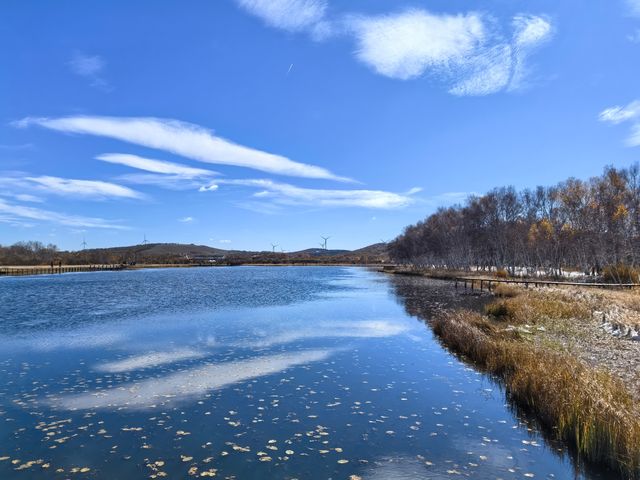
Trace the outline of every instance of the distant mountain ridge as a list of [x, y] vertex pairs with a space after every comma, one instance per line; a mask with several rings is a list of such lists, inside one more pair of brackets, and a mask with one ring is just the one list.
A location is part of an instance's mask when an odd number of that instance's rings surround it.
[[215, 261], [227, 261], [241, 263], [280, 262], [312, 260], [317, 261], [345, 262], [382, 261], [386, 259], [386, 244], [378, 243], [354, 250], [313, 248], [292, 252], [226, 250], [205, 245], [170, 243], [148, 243], [135, 245], [89, 249], [73, 252], [61, 252], [62, 255], [80, 258], [104, 259], [111, 263], [121, 262], [126, 263], [173, 263]]

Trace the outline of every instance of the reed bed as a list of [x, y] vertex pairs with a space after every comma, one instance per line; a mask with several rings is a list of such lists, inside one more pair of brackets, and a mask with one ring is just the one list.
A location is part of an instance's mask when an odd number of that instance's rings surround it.
[[[640, 479], [640, 409], [623, 383], [606, 371], [589, 367], [568, 353], [549, 350], [523, 339], [517, 331], [505, 329], [504, 323], [491, 317], [467, 310], [444, 312], [432, 320], [433, 330], [446, 347], [470, 360], [483, 370], [497, 377], [504, 383], [507, 394], [515, 403], [533, 413], [554, 436], [566, 442], [586, 461], [608, 466], [630, 479]], [[518, 297], [497, 303], [507, 306], [507, 311], [517, 317], [522, 314], [516, 309], [523, 302], [516, 303]], [[552, 303], [544, 314], [565, 312], [565, 305]]]
[[496, 296], [502, 299], [488, 304], [485, 308], [485, 313], [497, 319], [508, 321], [513, 324], [520, 324], [527, 323], [532, 324], [563, 320], [577, 320], [590, 318], [592, 311], [585, 303], [577, 302], [572, 298], [565, 295], [531, 291], [525, 292], [512, 287], [497, 289]]

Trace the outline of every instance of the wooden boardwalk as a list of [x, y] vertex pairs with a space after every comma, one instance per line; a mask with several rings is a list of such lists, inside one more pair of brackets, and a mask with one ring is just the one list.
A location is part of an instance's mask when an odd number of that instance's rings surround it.
[[0, 276], [19, 276], [34, 275], [57, 274], [78, 272], [111, 271], [122, 270], [128, 267], [124, 265], [116, 264], [76, 265], [54, 265], [52, 266], [30, 266], [16, 267], [12, 266], [8, 267], [0, 267]]
[[473, 290], [479, 287], [480, 292], [486, 288], [489, 292], [494, 288], [495, 284], [516, 284], [523, 285], [527, 288], [531, 287], [568, 286], [584, 287], [612, 289], [613, 288], [633, 288], [640, 287], [639, 283], [596, 283], [574, 282], [565, 282], [546, 280], [522, 279], [487, 279], [464, 277], [455, 277], [450, 279], [455, 282], [455, 288], [461, 288]]

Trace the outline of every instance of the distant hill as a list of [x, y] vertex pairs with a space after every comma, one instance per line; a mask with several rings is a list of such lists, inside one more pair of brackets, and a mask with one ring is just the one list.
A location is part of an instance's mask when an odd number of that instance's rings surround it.
[[[0, 259], [7, 257], [6, 261], [0, 262], [7, 264], [46, 264], [60, 261], [66, 264], [162, 264], [217, 263], [221, 264], [282, 263], [379, 263], [388, 261], [385, 244], [379, 243], [352, 251], [348, 250], [313, 248], [288, 253], [266, 251], [258, 252], [221, 249], [204, 245], [169, 243], [150, 243], [135, 245], [92, 249], [70, 252], [51, 250], [43, 250], [47, 255], [30, 251], [29, 261], [26, 262], [16, 255], [0, 255]], [[0, 247], [8, 251], [16, 247]]]
[[352, 251], [351, 252], [352, 254], [375, 255], [382, 255], [387, 256], [387, 244], [382, 242], [374, 244]]

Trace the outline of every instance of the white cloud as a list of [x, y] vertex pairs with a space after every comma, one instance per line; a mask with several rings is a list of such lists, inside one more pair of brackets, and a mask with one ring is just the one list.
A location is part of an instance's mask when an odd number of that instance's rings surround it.
[[434, 67], [442, 68], [453, 62], [459, 62], [470, 56], [486, 38], [487, 34], [482, 18], [478, 14], [458, 15], [435, 15], [423, 10], [418, 9], [396, 14], [368, 17], [364, 16], [354, 17], [350, 23], [358, 44], [356, 55], [358, 59], [372, 68], [378, 73], [386, 76], [405, 80], [422, 75], [428, 69]]
[[237, 383], [274, 374], [303, 364], [326, 360], [334, 352], [330, 350], [311, 350], [293, 353], [270, 355], [243, 360], [207, 365], [173, 373], [163, 377], [149, 379], [115, 388], [105, 389], [95, 392], [65, 395], [51, 401], [53, 405], [63, 409], [119, 408], [144, 409], [166, 402], [182, 401], [202, 395], [212, 390], [219, 389]]
[[[264, 179], [249, 179], [245, 180], [218, 180], [213, 185], [235, 185], [252, 187], [262, 189], [254, 194], [254, 198], [265, 199], [279, 204], [290, 205], [301, 205], [335, 207], [359, 207], [381, 209], [389, 209], [405, 207], [414, 202], [410, 195], [417, 193], [420, 189], [413, 189], [405, 194], [400, 194], [376, 190], [331, 190], [303, 188]], [[204, 187], [202, 191], [210, 187]]]
[[553, 32], [550, 21], [540, 16], [524, 15], [514, 16], [512, 23], [513, 33], [511, 41], [497, 28], [497, 21], [489, 17], [476, 13], [453, 15], [434, 14], [419, 8], [401, 13], [368, 17], [364, 16], [355, 17], [349, 22], [357, 43], [356, 57], [379, 74], [392, 78], [406, 80], [429, 74], [451, 84], [450, 93], [457, 95], [485, 95], [521, 87], [527, 72], [525, 61], [532, 51], [550, 38]]
[[515, 31], [514, 38], [516, 46], [523, 47], [532, 47], [537, 46], [542, 42], [548, 40], [552, 33], [552, 26], [548, 19], [539, 16], [529, 15], [518, 15], [513, 18], [513, 23]]
[[224, 244], [228, 244], [232, 243], [232, 241], [227, 239], [223, 239], [219, 240], [219, 243]]
[[202, 351], [189, 348], [185, 348], [164, 352], [152, 352], [134, 356], [122, 360], [104, 363], [96, 366], [96, 370], [105, 372], [114, 373], [125, 372], [159, 366], [186, 360], [198, 359], [207, 355], [207, 353]]
[[384, 320], [370, 320], [372, 321], [348, 322], [341, 323], [331, 322], [324, 322], [309, 329], [291, 330], [284, 332], [270, 332], [265, 338], [259, 339], [252, 339], [239, 342], [232, 346], [247, 348], [263, 348], [278, 345], [313, 339], [340, 338], [382, 338], [400, 335], [408, 331], [408, 327], [397, 323]]
[[102, 136], [173, 153], [188, 158], [208, 163], [244, 167], [281, 175], [349, 181], [345, 177], [340, 177], [321, 167], [296, 162], [284, 157], [237, 144], [215, 135], [209, 130], [193, 124], [168, 119], [148, 118], [81, 116], [57, 118], [27, 118], [13, 124], [23, 127], [34, 124], [57, 131]]
[[461, 75], [462, 79], [457, 81], [450, 89], [449, 92], [455, 95], [462, 96], [479, 96], [493, 94], [501, 91], [508, 85], [512, 77], [512, 49], [510, 45], [502, 44], [481, 52], [474, 57], [469, 59], [467, 63], [461, 67]]
[[125, 229], [127, 228], [104, 219], [63, 214], [47, 210], [8, 203], [0, 198], [0, 215], [6, 215], [6, 217], [19, 218], [49, 222], [62, 225], [76, 227], [115, 229]]
[[239, 5], [248, 12], [262, 19], [267, 25], [278, 28], [290, 31], [300, 31], [318, 24], [322, 20], [325, 15], [327, 4], [327, 0], [236, 0]]
[[640, 146], [640, 100], [636, 100], [625, 106], [616, 106], [608, 108], [601, 112], [599, 116], [599, 120], [605, 122], [610, 123], [615, 125], [626, 122], [631, 122], [631, 131], [626, 141], [626, 144], [631, 147]]
[[16, 194], [15, 197], [18, 201], [28, 202], [41, 203], [45, 201], [41, 198], [33, 195], [27, 194]]
[[185, 178], [209, 177], [217, 175], [217, 172], [205, 169], [195, 168], [172, 162], [146, 158], [135, 155], [127, 154], [108, 153], [97, 156], [96, 159], [110, 163], [124, 165], [133, 168], [150, 172], [162, 174], [175, 175]]
[[513, 18], [514, 33], [513, 42], [513, 72], [509, 87], [512, 91], [523, 87], [529, 72], [526, 62], [527, 58], [532, 52], [550, 39], [553, 33], [553, 29], [549, 20], [540, 16], [526, 15], [519, 15]]
[[32, 182], [37, 185], [37, 189], [55, 194], [76, 197], [104, 199], [107, 198], [128, 198], [139, 199], [144, 197], [144, 195], [127, 187], [108, 182], [92, 180], [83, 180], [71, 179], [49, 176], [41, 176], [37, 177], [26, 177], [25, 180]]
[[108, 82], [101, 76], [105, 68], [106, 64], [105, 60], [100, 55], [87, 55], [80, 52], [76, 52], [68, 63], [73, 73], [91, 80], [91, 85], [99, 88], [106, 89], [110, 89]]
[[[6, 190], [1, 192], [0, 193], [1, 196], [8, 197], [15, 199], [22, 202], [43, 203], [44, 199], [40, 197], [33, 195], [25, 193], [18, 193]], [[0, 180], [0, 186], [9, 189], [15, 188], [17, 187], [21, 189], [28, 188], [28, 186], [25, 182], [20, 179], [12, 178], [5, 178]]]
[[636, 119], [640, 117], [640, 100], [636, 100], [625, 106], [616, 106], [605, 109], [600, 113], [599, 118], [602, 121], [617, 124], [627, 121]]
[[377, 15], [354, 14], [332, 19], [326, 15], [327, 1], [297, 0], [236, 0], [249, 12], [261, 17], [271, 26], [291, 31], [305, 30], [317, 41], [341, 34], [353, 37], [356, 43], [355, 57], [378, 74], [394, 79], [407, 80], [429, 75], [447, 84], [449, 92], [455, 95], [485, 95], [524, 88], [529, 70], [525, 61], [535, 49], [551, 38], [553, 31], [551, 22], [542, 16], [520, 14], [513, 17], [510, 25], [501, 26], [498, 20], [488, 15], [475, 12], [456, 14], [439, 14], [416, 8], [397, 13]]
[[187, 217], [183, 217], [177, 220], [180, 222], [185, 223], [192, 223], [194, 220], [194, 218], [190, 216], [185, 216]]

